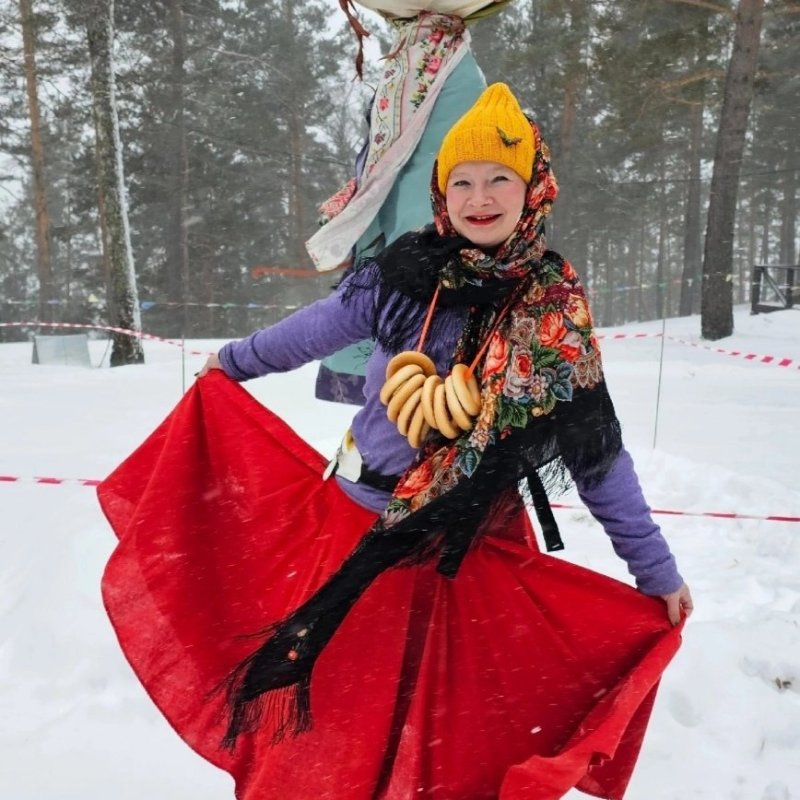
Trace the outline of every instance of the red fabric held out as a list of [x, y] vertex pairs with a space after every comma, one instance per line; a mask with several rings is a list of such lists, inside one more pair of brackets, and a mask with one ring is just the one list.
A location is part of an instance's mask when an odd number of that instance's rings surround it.
[[453, 581], [437, 574], [434, 563], [384, 572], [357, 603], [317, 662], [312, 681], [313, 730], [275, 745], [259, 731], [242, 736], [232, 754], [218, 746], [225, 729], [225, 699], [214, 689], [262, 640], [257, 634], [301, 604], [337, 569], [376, 517], [347, 499], [333, 480], [321, 480], [325, 460], [239, 385], [215, 371], [195, 384], [153, 434], [97, 488], [102, 507], [119, 540], [103, 577], [103, 599], [122, 648], [145, 689], [180, 736], [203, 757], [233, 775], [239, 800], [410, 800], [556, 800], [574, 786], [602, 798], [622, 798], [636, 760], [662, 671], [680, 645], [680, 629], [669, 626], [662, 603], [610, 578], [538, 552], [522, 503], [496, 510]]

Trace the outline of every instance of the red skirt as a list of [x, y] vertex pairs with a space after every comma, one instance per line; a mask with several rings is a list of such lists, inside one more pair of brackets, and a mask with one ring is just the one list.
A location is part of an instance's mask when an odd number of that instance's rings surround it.
[[262, 642], [255, 635], [306, 600], [340, 565], [376, 517], [348, 499], [333, 481], [321, 480], [325, 459], [239, 386], [216, 371], [192, 387], [169, 417], [99, 488], [100, 503], [120, 541], [107, 566], [102, 584], [105, 605], [127, 658], [153, 700], [178, 733], [197, 753], [233, 775], [239, 800], [556, 800], [573, 787], [603, 798], [622, 798], [637, 757], [661, 674], [680, 644], [680, 631], [669, 626], [662, 603], [612, 579], [538, 552], [526, 513], [519, 503], [494, 514], [452, 581], [436, 573], [435, 564], [390, 570], [377, 579], [355, 606], [320, 657], [311, 680], [312, 731], [273, 746], [267, 734], [244, 734], [232, 753], [219, 747], [225, 728], [225, 703], [218, 688], [233, 668]]

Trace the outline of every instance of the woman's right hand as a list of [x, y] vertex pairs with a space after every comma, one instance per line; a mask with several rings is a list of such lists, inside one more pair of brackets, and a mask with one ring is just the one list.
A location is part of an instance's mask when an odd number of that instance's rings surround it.
[[204, 377], [210, 371], [213, 369], [222, 369], [221, 363], [217, 354], [211, 354], [208, 358], [201, 370], [197, 373], [197, 377], [200, 378]]
[[684, 583], [679, 589], [672, 593], [665, 595], [660, 595], [667, 605], [667, 615], [673, 626], [678, 624], [682, 619], [687, 618], [692, 614], [694, 606], [691, 594], [688, 586]]

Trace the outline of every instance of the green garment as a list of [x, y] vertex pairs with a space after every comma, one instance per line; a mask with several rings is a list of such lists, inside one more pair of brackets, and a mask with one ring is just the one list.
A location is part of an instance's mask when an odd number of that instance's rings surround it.
[[[414, 152], [404, 166], [380, 210], [355, 246], [355, 263], [378, 252], [406, 232], [420, 228], [432, 222], [432, 209], [428, 198], [433, 165], [444, 136], [457, 120], [470, 109], [486, 86], [485, 79], [473, 55], [469, 51], [447, 79], [433, 107], [428, 123]], [[367, 340], [350, 346], [323, 360], [317, 382], [317, 398], [363, 405], [363, 379], [367, 361], [374, 347], [373, 343]]]

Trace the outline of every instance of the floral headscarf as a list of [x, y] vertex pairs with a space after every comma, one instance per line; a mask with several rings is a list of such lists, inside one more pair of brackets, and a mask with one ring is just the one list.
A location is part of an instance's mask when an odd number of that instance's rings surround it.
[[[476, 373], [481, 388], [481, 410], [473, 428], [453, 442], [436, 438], [427, 442], [421, 458], [401, 479], [382, 519], [391, 526], [445, 493], [464, 479], [476, 476], [486, 448], [536, 424], [539, 419], [553, 412], [559, 402], [571, 402], [575, 391], [593, 389], [602, 381], [600, 355], [586, 298], [576, 272], [566, 260], [545, 251], [543, 227], [559, 189], [550, 167], [549, 152], [535, 123], [531, 122], [536, 150], [533, 176], [529, 185], [521, 216], [513, 232], [493, 256], [474, 246], [459, 250], [458, 276], [465, 283], [517, 280], [516, 296], [503, 323], [491, 333], [486, 354]], [[481, 341], [493, 327], [499, 308], [489, 313], [471, 314], [479, 319], [469, 318], [454, 354], [454, 363], [467, 361], [470, 340]], [[435, 227], [442, 237], [456, 236], [434, 171], [431, 187]], [[441, 276], [444, 285], [455, 280], [446, 268]]]

